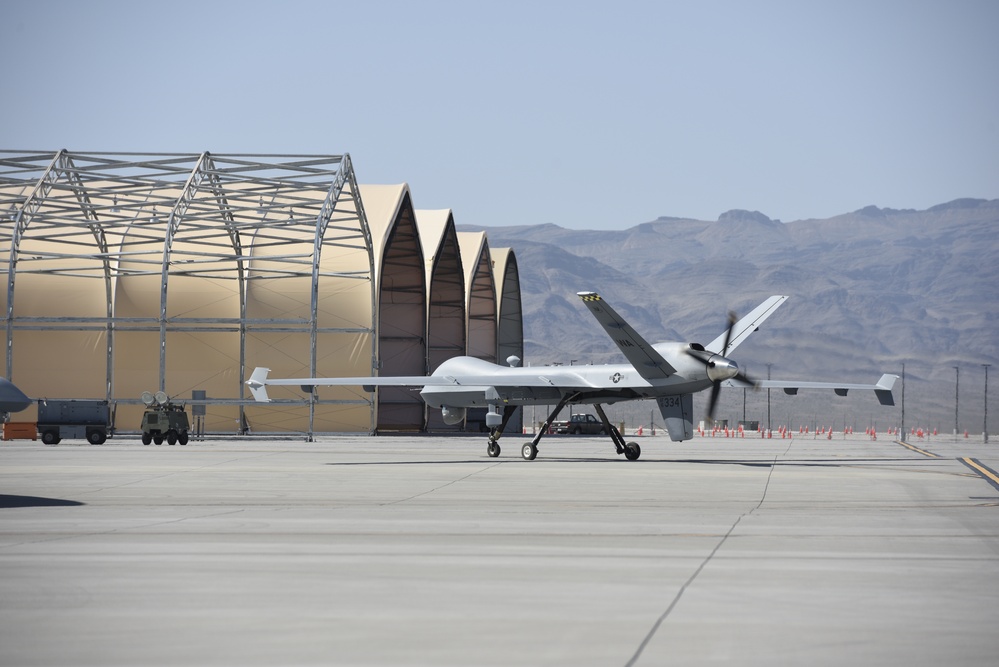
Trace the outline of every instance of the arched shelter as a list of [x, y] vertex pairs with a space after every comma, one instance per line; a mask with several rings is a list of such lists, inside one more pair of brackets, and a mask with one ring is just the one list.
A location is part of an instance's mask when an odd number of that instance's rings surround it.
[[485, 232], [457, 232], [465, 278], [467, 322], [467, 354], [491, 362], [497, 362], [497, 303], [492, 261]]
[[417, 210], [417, 222], [425, 247], [434, 249], [432, 254], [426, 258], [426, 270], [428, 289], [428, 371], [432, 372], [446, 360], [456, 356], [464, 355], [466, 351], [466, 319], [465, 282], [460, 252], [452, 212], [448, 210]]
[[370, 374], [374, 355], [374, 268], [369, 231], [349, 156], [76, 153], [63, 150], [53, 153], [0, 152], [0, 265], [7, 270], [7, 288], [0, 297], [7, 345], [3, 371], [31, 396], [105, 399], [117, 403], [119, 429], [138, 428], [141, 391], [161, 390], [185, 402], [195, 389], [207, 393], [205, 428], [213, 431], [278, 430], [371, 430], [370, 403], [351, 397], [287, 396], [268, 406], [249, 406], [243, 382], [255, 365], [269, 366], [275, 375]]
[[497, 354], [498, 362], [505, 364], [509, 356], [515, 356], [522, 360], [524, 355], [523, 324], [523, 313], [518, 266], [515, 254], [511, 248], [492, 249], [491, 254], [494, 264], [494, 277], [498, 295], [497, 306], [498, 304]]
[[[510, 357], [514, 356], [523, 362], [524, 354], [523, 315], [518, 265], [514, 251], [509, 248], [500, 248], [491, 250], [494, 267], [494, 278], [498, 293], [497, 306], [497, 356], [499, 364], [507, 364]], [[523, 424], [523, 410], [515, 414], [508, 427], [511, 432], [521, 431]]]
[[[424, 256], [408, 184], [394, 185], [360, 185], [361, 192], [372, 236], [376, 267], [378, 371], [380, 375], [397, 376], [419, 376], [427, 374], [427, 294]], [[424, 430], [426, 425], [426, 407], [417, 393], [408, 388], [380, 387], [378, 391], [376, 422], [378, 431]]]
[[[427, 337], [428, 371], [432, 373], [447, 359], [466, 354], [466, 312], [464, 275], [455, 226], [451, 209], [438, 210], [416, 210], [417, 223], [424, 246], [431, 254], [425, 258], [428, 290], [428, 332]], [[446, 425], [439, 411], [429, 410], [427, 428], [432, 431], [452, 431], [460, 429], [460, 425]]]

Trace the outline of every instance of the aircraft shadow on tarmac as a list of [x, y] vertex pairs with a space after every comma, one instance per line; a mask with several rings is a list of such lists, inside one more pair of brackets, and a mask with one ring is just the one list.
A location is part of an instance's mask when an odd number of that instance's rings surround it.
[[50, 498], [29, 496], [9, 495], [0, 494], [0, 509], [22, 508], [33, 507], [54, 507], [81, 506], [86, 504], [78, 501]]
[[770, 468], [775, 466], [780, 467], [851, 467], [860, 464], [908, 463], [924, 461], [923, 459], [903, 458], [853, 458], [849, 459], [825, 459], [797, 460], [790, 459], [772, 460], [744, 460], [722, 459], [669, 459], [662, 461], [668, 463], [733, 465]]
[[[924, 459], [900, 458], [865, 458], [848, 460], [836, 459], [800, 461], [790, 460], [745, 460], [723, 459], [648, 459], [641, 464], [657, 463], [721, 465], [768, 468], [776, 466], [795, 467], [846, 467], [860, 464], [909, 463], [922, 461]], [[331, 462], [324, 464], [330, 466], [394, 466], [451, 464], [514, 463], [523, 462], [518, 457], [507, 460], [461, 459], [447, 460], [407, 461], [365, 461]], [[535, 465], [558, 463], [600, 463], [617, 462], [628, 465], [636, 464], [616, 458], [570, 457], [550, 457], [531, 462]]]

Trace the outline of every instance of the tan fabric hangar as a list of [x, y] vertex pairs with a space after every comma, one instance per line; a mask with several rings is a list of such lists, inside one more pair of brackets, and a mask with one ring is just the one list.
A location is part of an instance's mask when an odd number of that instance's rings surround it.
[[[272, 377], [429, 374], [445, 359], [466, 353], [496, 362], [523, 350], [521, 295], [515, 256], [509, 249], [490, 252], [485, 233], [458, 233], [451, 210], [416, 210], [408, 185], [358, 185], [349, 155], [268, 155], [164, 154], [0, 151], [0, 255], [9, 281], [0, 301], [7, 344], [2, 373], [33, 398], [104, 398], [113, 405], [118, 432], [139, 430], [143, 391], [163, 391], [192, 410], [194, 392], [204, 392], [204, 431], [219, 434], [365, 432], [451, 430], [408, 389], [382, 389], [371, 395], [358, 388], [318, 388], [312, 395], [299, 389], [272, 392], [273, 403], [254, 404], [242, 383], [256, 365], [270, 367]], [[17, 419], [33, 420], [32, 407]]]

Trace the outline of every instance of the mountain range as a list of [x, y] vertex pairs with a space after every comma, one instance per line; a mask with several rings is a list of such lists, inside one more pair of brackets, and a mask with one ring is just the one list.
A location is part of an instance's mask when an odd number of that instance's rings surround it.
[[[750, 376], [873, 383], [884, 373], [905, 374], [905, 425], [952, 433], [958, 399], [958, 430], [982, 434], [986, 363], [999, 367], [999, 200], [960, 199], [923, 210], [868, 207], [831, 218], [782, 222], [757, 211], [731, 210], [711, 221], [663, 217], [622, 230], [579, 230], [552, 224], [500, 227], [459, 226], [459, 231], [486, 231], [490, 247], [513, 247], [518, 260], [524, 312], [525, 365], [620, 362], [624, 359], [575, 294], [581, 291], [597, 291], [649, 341], [677, 340], [707, 343], [724, 330], [728, 312], [746, 313], [772, 293], [791, 297], [750, 339], [731, 355]], [[844, 397], [804, 391], [793, 397], [772, 390], [769, 400], [772, 424], [803, 425], [885, 429], [902, 421], [902, 381], [895, 386], [896, 408], [882, 408], [871, 393]], [[767, 391], [723, 390], [717, 417], [766, 421]], [[617, 405], [609, 414], [630, 424], [662, 423], [653, 403]], [[695, 398], [695, 410], [703, 410], [707, 391]]]

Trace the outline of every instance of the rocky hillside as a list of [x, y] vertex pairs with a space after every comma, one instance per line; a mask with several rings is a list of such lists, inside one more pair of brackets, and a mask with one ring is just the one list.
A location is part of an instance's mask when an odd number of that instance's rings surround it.
[[[745, 313], [770, 294], [788, 294], [791, 298], [733, 357], [752, 375], [765, 378], [769, 362], [773, 378], [814, 379], [873, 382], [884, 372], [906, 373], [906, 423], [952, 432], [954, 425], [954, 366], [961, 367], [960, 428], [981, 434], [985, 362], [995, 364], [993, 398], [999, 395], [999, 201], [963, 199], [921, 211], [866, 208], [829, 219], [783, 223], [758, 212], [728, 211], [715, 222], [664, 217], [621, 231], [574, 230], [554, 225], [487, 228], [490, 247], [514, 247], [519, 264], [525, 313], [526, 362], [533, 364], [618, 362], [623, 358], [576, 297], [576, 291], [597, 290], [649, 340], [687, 340], [707, 343], [723, 330], [728, 310]], [[862, 428], [874, 421], [881, 429], [900, 420], [900, 408], [882, 409], [872, 395], [840, 397], [802, 393], [795, 397], [771, 394], [773, 422], [847, 424]], [[723, 392], [719, 416], [739, 420], [744, 412], [742, 391]], [[756, 419], [766, 412], [766, 392], [746, 396], [747, 418]], [[612, 410], [628, 420], [648, 423], [648, 404]], [[990, 400], [990, 411], [999, 419], [995, 400]], [[901, 403], [901, 385], [896, 386], [896, 402]], [[701, 411], [705, 396], [694, 404]]]

